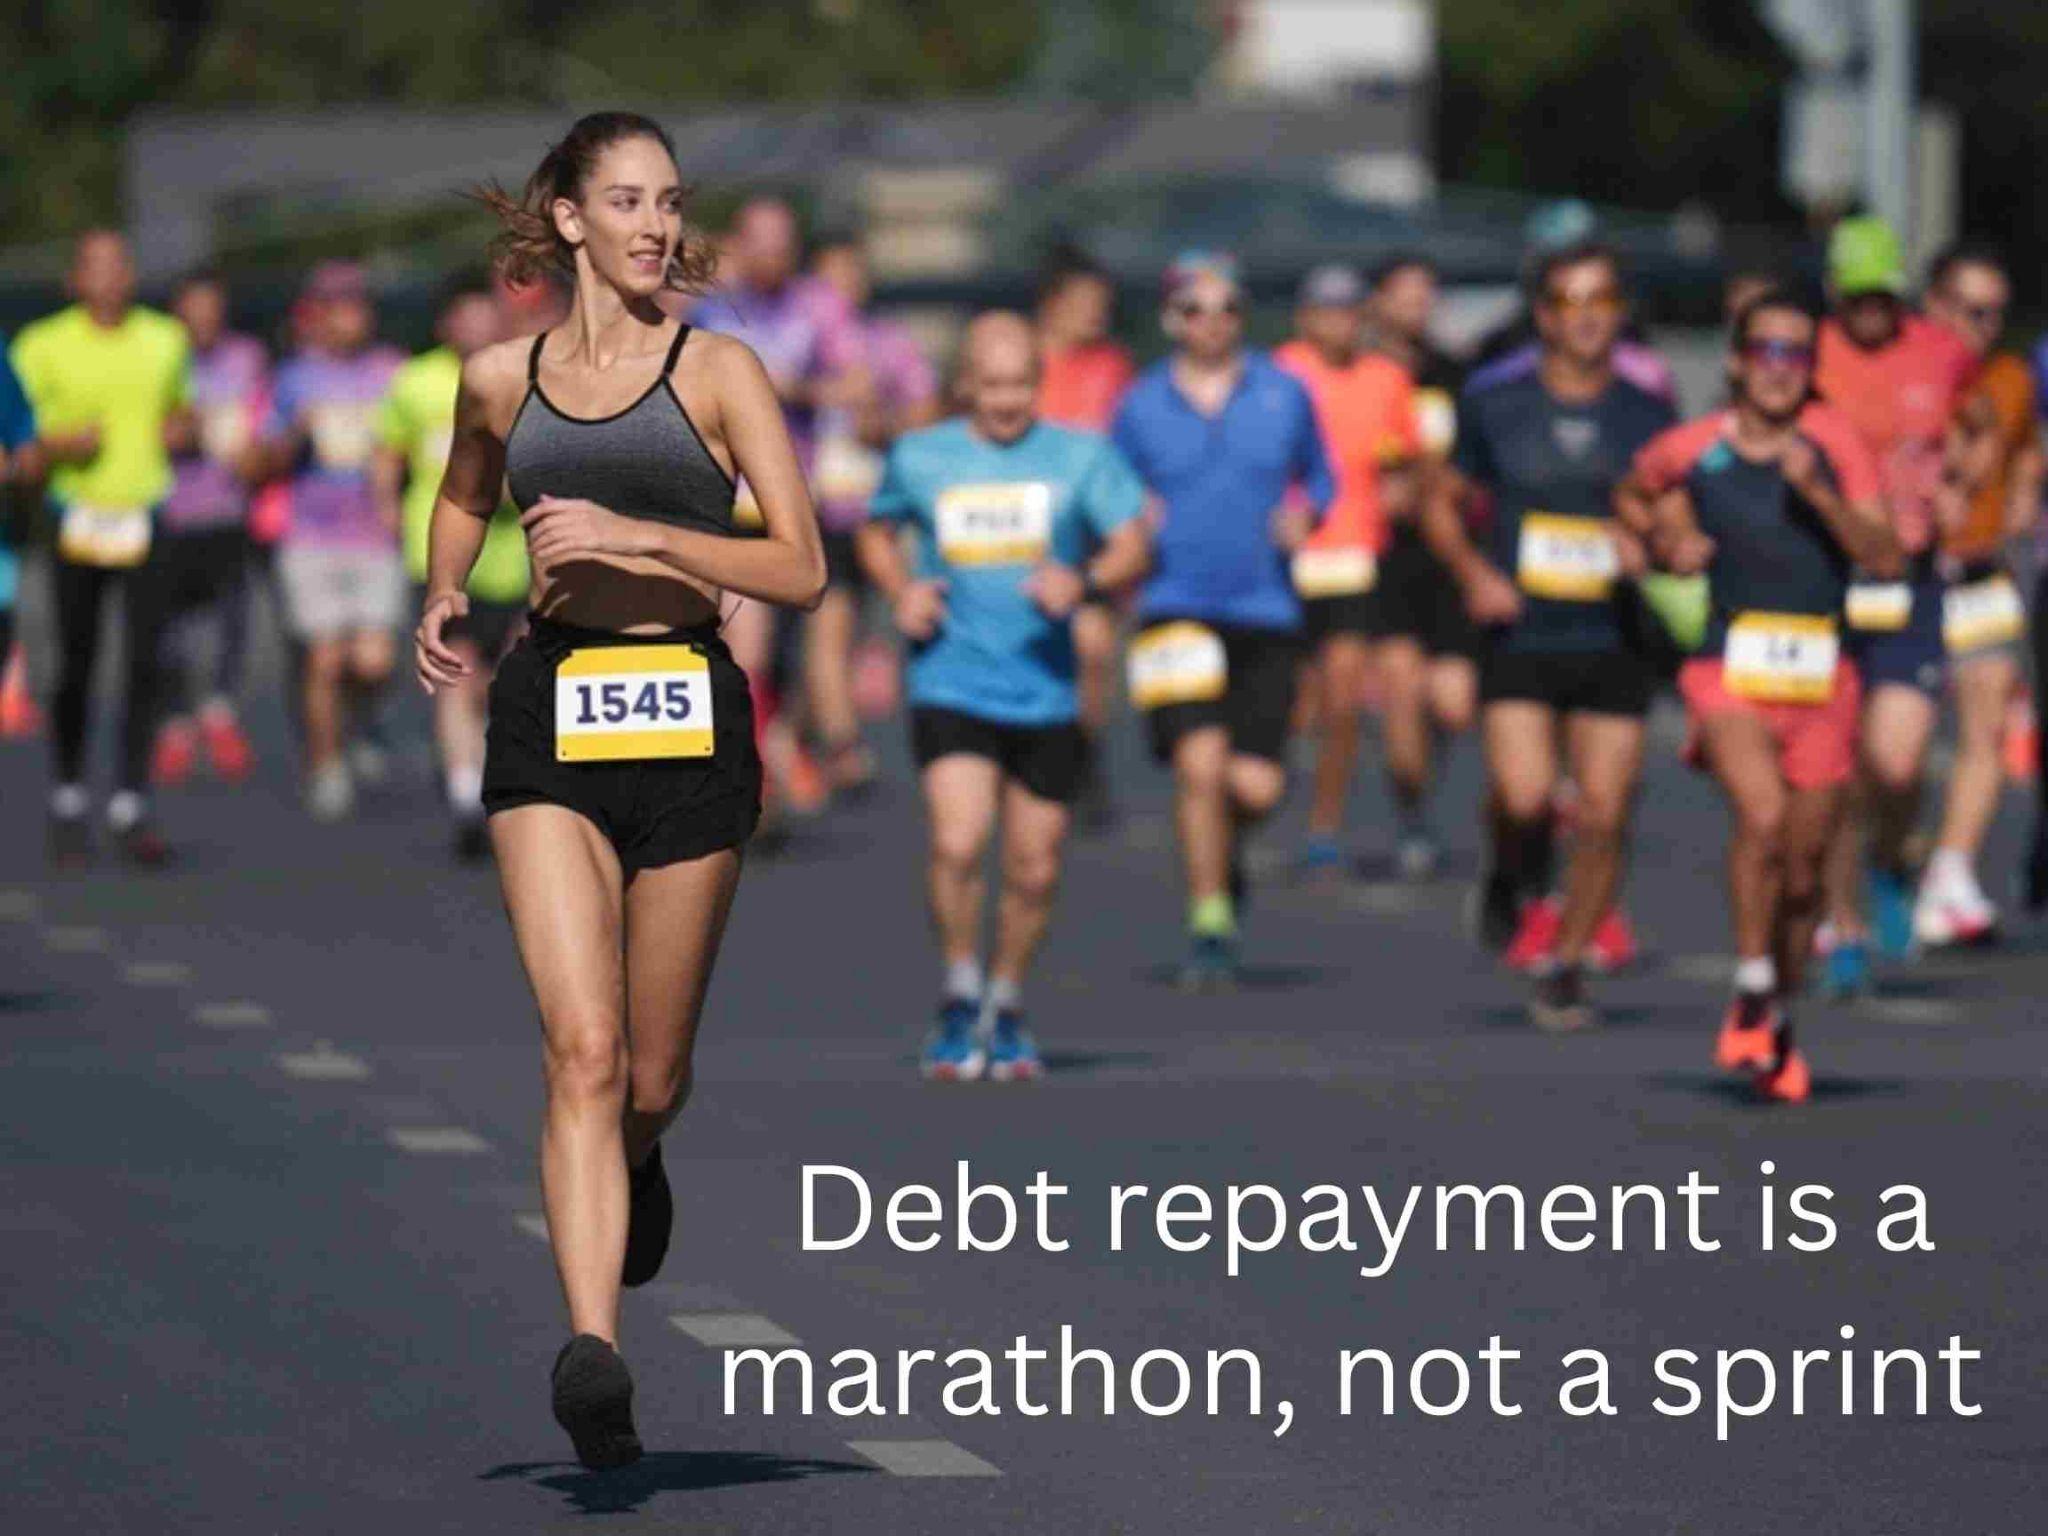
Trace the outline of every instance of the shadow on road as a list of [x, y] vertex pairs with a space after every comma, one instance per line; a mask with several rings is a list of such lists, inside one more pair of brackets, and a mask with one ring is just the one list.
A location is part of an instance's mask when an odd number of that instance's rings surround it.
[[659, 1494], [705, 1491], [738, 1486], [795, 1482], [822, 1475], [875, 1473], [878, 1469], [862, 1462], [793, 1458], [758, 1452], [654, 1452], [628, 1467], [602, 1472], [589, 1471], [560, 1462], [506, 1463], [480, 1474], [479, 1481], [518, 1479], [564, 1495], [574, 1510], [591, 1515], [635, 1511]]
[[53, 1012], [64, 999], [64, 994], [53, 990], [21, 991], [0, 990], [0, 1014]]
[[[1237, 970], [1235, 988], [1216, 994], [1227, 998], [1232, 992], [1279, 992], [1332, 986], [1345, 972], [1340, 968], [1311, 964], [1268, 964], [1243, 964]], [[1180, 991], [1181, 967], [1176, 963], [1163, 963], [1148, 967], [1140, 973], [1144, 981], [1151, 985]]]
[[1067, 1074], [1123, 1068], [1146, 1068], [1156, 1065], [1160, 1058], [1153, 1053], [1136, 1051], [1043, 1050], [1042, 1059], [1048, 1072]]
[[[1686, 1010], [1640, 1004], [1612, 1005], [1598, 1003], [1598, 1023], [1581, 1033], [1596, 1036], [1604, 1030], [1638, 1027], [1663, 1017], [1684, 1016]], [[1522, 1004], [1502, 1004], [1474, 1010], [1474, 1015], [1486, 1030], [1513, 1030], [1532, 1035], [1539, 1033], [1531, 1021], [1527, 1006]]]
[[[1665, 1073], [1642, 1078], [1644, 1086], [1721, 1100], [1735, 1105], [1780, 1111], [1785, 1107], [1760, 1100], [1745, 1079], [1699, 1073]], [[1815, 1075], [1810, 1101], [1816, 1103], [1886, 1097], [1901, 1097], [1913, 1092], [1916, 1085], [1905, 1080]]]

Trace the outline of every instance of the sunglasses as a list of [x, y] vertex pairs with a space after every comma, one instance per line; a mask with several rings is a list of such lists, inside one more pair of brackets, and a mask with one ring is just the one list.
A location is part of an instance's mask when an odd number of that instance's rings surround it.
[[1746, 343], [1742, 349], [1743, 356], [1751, 362], [1804, 369], [1812, 366], [1816, 352], [1811, 345], [1768, 339], [1757, 339]]
[[1242, 301], [1234, 297], [1215, 304], [1206, 304], [1192, 300], [1176, 301], [1172, 306], [1173, 313], [1184, 319], [1193, 319], [1201, 317], [1240, 317], [1243, 311]]

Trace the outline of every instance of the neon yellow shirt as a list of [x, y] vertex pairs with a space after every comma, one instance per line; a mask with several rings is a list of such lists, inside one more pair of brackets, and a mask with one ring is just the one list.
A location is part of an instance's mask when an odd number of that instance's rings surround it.
[[50, 493], [61, 502], [127, 508], [150, 506], [164, 498], [173, 483], [173, 470], [163, 438], [166, 417], [189, 399], [189, 344], [183, 327], [172, 317], [141, 306], [132, 306], [115, 327], [97, 325], [83, 307], [75, 305], [25, 327], [14, 341], [9, 355], [45, 434], [61, 434], [96, 425], [101, 433], [99, 451], [90, 462], [57, 466], [51, 473]]
[[[461, 366], [456, 354], [445, 346], [414, 357], [399, 368], [379, 409], [376, 426], [379, 444], [407, 456], [407, 483], [403, 498], [403, 545], [408, 573], [416, 583], [427, 579], [430, 522], [452, 440]], [[495, 604], [524, 602], [530, 583], [524, 536], [511, 503], [502, 501], [491, 521], [467, 586], [472, 597]]]

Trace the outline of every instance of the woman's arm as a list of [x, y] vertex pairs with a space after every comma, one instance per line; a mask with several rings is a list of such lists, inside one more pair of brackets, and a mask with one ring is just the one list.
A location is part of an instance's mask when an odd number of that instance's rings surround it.
[[468, 674], [468, 665], [442, 639], [448, 620], [468, 614], [467, 580], [483, 544], [504, 476], [504, 444], [492, 423], [491, 394], [501, 368], [486, 352], [464, 361], [448, 461], [430, 519], [427, 594], [415, 641], [416, 673], [429, 694], [439, 685], [452, 685]]

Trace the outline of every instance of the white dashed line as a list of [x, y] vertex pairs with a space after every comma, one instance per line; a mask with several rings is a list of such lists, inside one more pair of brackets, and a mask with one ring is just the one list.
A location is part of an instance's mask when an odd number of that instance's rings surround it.
[[684, 1313], [672, 1315], [669, 1320], [672, 1325], [701, 1344], [714, 1348], [744, 1348], [758, 1346], [790, 1346], [799, 1342], [793, 1335], [761, 1314], [716, 1312], [712, 1313]]
[[310, 1052], [281, 1054], [276, 1060], [287, 1075], [302, 1080], [325, 1081], [361, 1081], [370, 1077], [371, 1069], [362, 1059], [333, 1049], [323, 1042]]
[[204, 1027], [218, 1029], [240, 1029], [266, 1027], [272, 1022], [268, 1007], [251, 1002], [239, 1001], [201, 1005], [193, 1011], [194, 1021]]
[[1382, 884], [1369, 884], [1352, 887], [1345, 894], [1350, 905], [1367, 912], [1384, 915], [1396, 915], [1414, 912], [1423, 905], [1423, 893], [1408, 885]]
[[0, 890], [0, 921], [32, 921], [38, 914], [40, 903], [36, 895], [30, 891], [18, 889]]
[[1700, 984], [1725, 983], [1732, 974], [1735, 962], [1732, 956], [1710, 954], [1673, 955], [1664, 967], [1667, 973], [1676, 979]]
[[998, 1468], [954, 1443], [944, 1440], [907, 1440], [887, 1441], [863, 1440], [848, 1442], [849, 1448], [893, 1475], [912, 1477], [984, 1477], [1001, 1475]]
[[515, 1219], [516, 1223], [522, 1231], [544, 1242], [548, 1241], [550, 1236], [546, 1218], [542, 1213], [520, 1213]]
[[126, 981], [131, 985], [139, 987], [172, 987], [183, 986], [191, 980], [192, 972], [188, 965], [175, 962], [138, 962], [127, 966], [124, 973]]
[[54, 951], [66, 953], [98, 953], [107, 951], [110, 946], [109, 936], [103, 928], [88, 926], [53, 926], [45, 931], [44, 938], [46, 947]]
[[468, 1129], [450, 1126], [391, 1127], [387, 1133], [387, 1139], [401, 1150], [418, 1155], [475, 1155], [489, 1151], [489, 1143]]
[[1956, 1003], [1928, 998], [1880, 998], [1866, 1000], [1858, 1011], [1885, 1022], [1909, 1025], [1935, 1025], [1956, 1023], [1962, 1016], [1962, 1009]]

